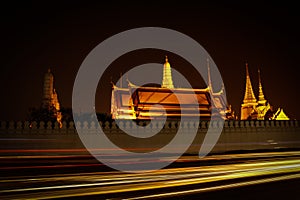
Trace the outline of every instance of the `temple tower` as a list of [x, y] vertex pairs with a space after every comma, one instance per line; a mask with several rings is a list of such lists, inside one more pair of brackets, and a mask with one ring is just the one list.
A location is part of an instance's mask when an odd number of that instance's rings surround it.
[[58, 100], [58, 96], [57, 93], [54, 88], [54, 77], [49, 68], [48, 70], [44, 77], [43, 95], [42, 102], [42, 108], [44, 108], [48, 110], [48, 111], [52, 110], [56, 119], [60, 126], [61, 126], [62, 114], [60, 111], [60, 104]]
[[258, 70], [259, 85], [259, 89], [258, 102], [257, 102], [258, 104], [256, 108], [257, 112], [257, 119], [259, 120], [263, 120], [267, 119], [266, 114], [271, 108], [271, 107], [269, 103], [267, 103], [267, 101], [264, 96], [262, 86], [261, 78], [260, 74], [260, 70]]
[[266, 105], [267, 100], [265, 98], [263, 92], [262, 85], [261, 81], [260, 70], [258, 70], [259, 84], [259, 91], [258, 100], [258, 104], [262, 105]]
[[165, 88], [174, 88], [173, 82], [172, 79], [171, 67], [169, 62], [168, 61], [167, 55], [165, 58], [165, 62], [163, 70], [163, 75], [162, 86], [160, 87]]
[[248, 69], [248, 63], [246, 63], [246, 85], [244, 98], [243, 103], [241, 106], [241, 120], [244, 120], [251, 119], [251, 115], [255, 112], [255, 108], [257, 104], [257, 103], [253, 90], [252, 86]]
[[54, 88], [53, 86], [54, 80], [53, 74], [52, 74], [50, 69], [48, 69], [48, 70], [44, 77], [43, 95], [42, 103], [42, 107], [45, 108], [50, 109], [50, 108], [52, 105], [52, 99]]

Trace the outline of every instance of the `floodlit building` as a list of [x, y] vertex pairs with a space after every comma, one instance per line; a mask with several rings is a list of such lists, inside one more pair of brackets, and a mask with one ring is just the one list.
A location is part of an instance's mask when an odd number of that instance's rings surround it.
[[46, 109], [53, 112], [56, 118], [58, 123], [61, 125], [62, 115], [60, 111], [60, 104], [58, 99], [58, 95], [54, 87], [54, 77], [50, 69], [48, 69], [48, 70], [44, 77], [43, 95], [42, 104], [42, 108]]
[[273, 112], [272, 107], [268, 101], [265, 98], [263, 91], [262, 83], [261, 80], [260, 71], [258, 70], [259, 85], [259, 89], [258, 100], [256, 98], [254, 94], [251, 82], [248, 68], [248, 64], [246, 62], [246, 82], [245, 93], [244, 97], [243, 102], [241, 105], [241, 114], [240, 119], [243, 120], [289, 120], [289, 119], [285, 113], [284, 113], [282, 108], [278, 108], [277, 112]]
[[224, 87], [218, 92], [213, 92], [210, 79], [209, 64], [208, 65], [208, 74], [209, 86], [203, 89], [183, 88], [175, 88], [173, 84], [171, 66], [167, 57], [163, 66], [163, 77], [161, 87], [142, 87], [135, 85], [128, 80], [128, 88], [117, 87], [114, 83], [113, 85], [111, 101], [111, 114], [114, 119], [134, 119], [147, 120], [149, 119], [166, 117], [171, 118], [180, 118], [181, 116], [188, 117], [200, 117], [201, 120], [209, 120], [213, 117], [212, 113], [226, 119], [234, 119], [234, 113], [226, 103], [224, 92]]

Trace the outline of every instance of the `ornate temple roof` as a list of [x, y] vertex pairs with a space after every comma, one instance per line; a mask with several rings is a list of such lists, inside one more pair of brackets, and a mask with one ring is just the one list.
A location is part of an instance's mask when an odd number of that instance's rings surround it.
[[227, 106], [224, 91], [224, 87], [218, 92], [213, 92], [210, 77], [210, 70], [208, 67], [208, 75], [209, 82], [207, 87], [203, 89], [185, 88], [174, 88], [170, 64], [167, 57], [163, 66], [163, 78], [161, 87], [138, 86], [132, 83], [128, 79], [128, 88], [122, 88], [118, 87], [113, 84], [111, 108], [111, 111], [113, 118], [126, 119], [150, 119], [153, 117], [171, 117], [180, 118], [181, 116], [190, 117], [199, 117], [206, 120], [210, 119], [212, 114], [211, 110], [213, 109], [218, 110], [220, 114], [224, 117], [227, 110]]
[[279, 108], [275, 114], [274, 113], [273, 119], [278, 120], [289, 120], [289, 118], [284, 112], [282, 108]]
[[248, 63], [246, 63], [246, 86], [244, 98], [243, 103], [246, 104], [256, 105], [257, 104], [255, 96], [253, 90], [251, 82], [249, 73], [248, 68]]

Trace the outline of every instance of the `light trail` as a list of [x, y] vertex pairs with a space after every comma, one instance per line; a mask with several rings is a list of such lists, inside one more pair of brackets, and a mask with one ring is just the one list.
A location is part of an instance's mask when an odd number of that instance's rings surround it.
[[189, 195], [202, 192], [210, 192], [222, 189], [228, 189], [232, 188], [245, 186], [249, 186], [257, 184], [267, 183], [277, 181], [288, 180], [293, 179], [300, 178], [300, 174], [294, 174], [292, 175], [286, 175], [273, 178], [266, 178], [258, 180], [249, 181], [245, 181], [237, 183], [230, 184], [226, 184], [219, 186], [215, 186], [211, 187], [203, 188], [188, 190], [181, 191], [175, 192], [161, 193], [152, 195], [142, 196], [130, 198], [125, 198], [128, 200], [150, 199], [171, 197], [181, 195]]
[[[151, 172], [132, 174], [117, 172], [102, 172], [88, 173], [64, 175], [60, 174], [43, 177], [15, 177], [9, 178], [0, 181], [1, 186], [0, 195], [1, 199], [48, 199], [68, 197], [76, 197], [94, 195], [110, 195], [121, 194], [127, 192], [136, 192], [156, 189], [169, 188], [176, 188], [189, 185], [195, 187], [200, 184], [200, 188], [185, 190], [177, 190], [170, 192], [134, 197], [131, 199], [152, 198], [163, 196], [182, 195], [200, 192], [210, 191], [256, 184], [295, 178], [300, 178], [300, 161], [299, 157], [292, 157], [290, 158], [273, 159], [257, 160], [259, 161], [252, 160], [245, 163], [235, 163], [211, 166], [188, 167], [178, 168], [164, 169]], [[216, 186], [206, 186], [204, 185], [212, 182]], [[270, 157], [275, 156], [270, 153]], [[62, 182], [65, 184], [57, 184]]]
[[[201, 161], [217, 160], [234, 159], [240, 159], [249, 158], [253, 159], [258, 158], [271, 158], [289, 156], [289, 157], [294, 156], [300, 156], [300, 151], [290, 151], [288, 152], [277, 152], [255, 153], [231, 154], [222, 155], [224, 154], [219, 155], [215, 155], [207, 156], [201, 159]], [[0, 156], [0, 159], [12, 160], [12, 161], [20, 159], [73, 159], [84, 158], [88, 159], [93, 157], [90, 155], [32, 155], [28, 156], [27, 154], [23, 156]], [[43, 166], [40, 165], [36, 166], [0, 166], [0, 170], [3, 169], [14, 169], [14, 170], [30, 168], [50, 168], [69, 167], [92, 166], [102, 166], [104, 165], [98, 162], [93, 164], [82, 164], [84, 163], [76, 164], [72, 163], [72, 164], [47, 165]], [[198, 156], [185, 156], [180, 158], [175, 162], [196, 162], [200, 160]], [[51, 151], [63, 152], [73, 151], [72, 149], [68, 150], [64, 149], [59, 149], [53, 150], [49, 151], [50, 150], [44, 150], [45, 152], [53, 152]], [[156, 161], [163, 162], [169, 159], [167, 156], [162, 156]], [[11, 151], [19, 152], [26, 151], [34, 153], [37, 151], [35, 150], [6, 150]], [[140, 163], [147, 163], [144, 161], [140, 161], [138, 162], [133, 159], [132, 162], [128, 162], [128, 164], [136, 164], [133, 162]], [[127, 163], [122, 162], [123, 165]], [[115, 156], [120, 156], [119, 154]], [[151, 162], [150, 160], [146, 162]], [[118, 164], [117, 162], [114, 164]]]

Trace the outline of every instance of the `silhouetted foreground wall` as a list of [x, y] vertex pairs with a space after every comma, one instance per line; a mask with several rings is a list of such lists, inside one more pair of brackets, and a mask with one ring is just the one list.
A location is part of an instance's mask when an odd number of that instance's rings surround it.
[[[26, 122], [2, 122], [0, 124], [0, 155], [23, 154], [82, 154], [86, 154], [87, 152], [78, 136], [73, 122], [63, 122], [63, 126], [60, 129], [58, 124], [49, 122], [32, 123]], [[286, 148], [300, 148], [300, 132], [299, 121], [225, 121], [222, 133], [212, 152], [216, 153], [237, 150], [269, 149]], [[189, 130], [194, 127], [196, 122], [187, 122], [179, 123], [175, 121], [170, 121], [165, 123], [163, 128], [160, 133], [150, 138], [135, 140], [123, 132], [118, 126], [132, 130], [132, 121], [123, 121], [117, 126], [115, 122], [109, 122], [101, 123], [102, 129], [109, 138], [109, 139], [122, 148], [138, 152], [151, 151], [162, 147], [170, 142], [177, 131], [178, 125], [182, 126], [183, 130]], [[201, 121], [199, 127], [197, 135], [193, 143], [186, 153], [198, 153], [201, 145], [206, 134], [209, 123], [212, 123], [212, 127], [219, 127], [219, 121]], [[89, 134], [90, 127], [96, 126], [92, 123], [84, 122], [79, 126]]]

